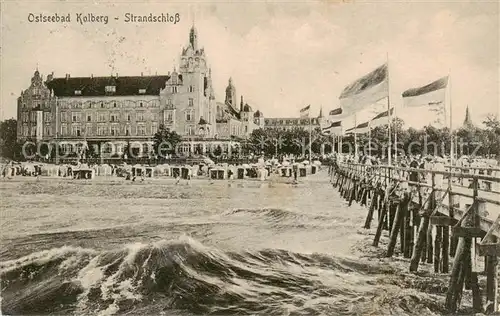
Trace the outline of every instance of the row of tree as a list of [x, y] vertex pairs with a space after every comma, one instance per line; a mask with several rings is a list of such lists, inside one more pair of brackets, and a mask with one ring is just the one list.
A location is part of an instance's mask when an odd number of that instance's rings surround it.
[[[451, 136], [449, 128], [437, 128], [430, 125], [420, 129], [411, 128], [405, 128], [404, 123], [401, 119], [395, 118], [391, 125], [391, 145], [394, 154], [396, 149], [399, 155], [426, 154], [449, 155], [451, 146]], [[459, 155], [491, 156], [500, 157], [500, 123], [497, 115], [488, 115], [483, 123], [485, 127], [461, 127], [453, 132], [454, 146], [454, 151]], [[309, 131], [301, 129], [283, 131], [270, 129], [259, 129], [253, 131], [246, 145], [249, 152], [263, 152], [268, 155], [281, 154], [289, 154], [300, 155], [309, 152]], [[374, 127], [369, 133], [357, 134], [355, 139], [354, 134], [342, 136], [343, 153], [353, 150], [356, 144], [359, 152], [369, 152], [376, 156], [387, 152], [389, 141], [389, 125]], [[318, 153], [323, 152], [327, 153], [338, 150], [339, 138], [322, 134], [319, 128], [312, 130], [311, 141], [312, 153]]]
[[[327, 153], [338, 150], [338, 138], [322, 134], [319, 128], [313, 130], [310, 136], [308, 130], [298, 129], [285, 131], [273, 129], [258, 129], [253, 131], [248, 139], [239, 139], [241, 144], [240, 151], [243, 155], [263, 153], [268, 156], [287, 154], [301, 155], [308, 154], [310, 146], [313, 153]], [[427, 126], [421, 129], [405, 128], [402, 119], [395, 118], [391, 125], [391, 144], [394, 144], [394, 136], [397, 136], [397, 149], [400, 154], [428, 154], [449, 155], [451, 146], [451, 135], [448, 128], [438, 128]], [[500, 122], [498, 116], [488, 115], [483, 123], [485, 127], [463, 127], [454, 131], [453, 135], [457, 150], [459, 155], [494, 156], [500, 158]], [[23, 160], [22, 149], [23, 143], [17, 141], [17, 122], [13, 118], [0, 123], [0, 157], [16, 160]], [[356, 141], [359, 151], [366, 152], [369, 146], [371, 155], [381, 155], [387, 152], [389, 141], [388, 125], [373, 128], [370, 133], [358, 134]], [[175, 148], [183, 139], [178, 133], [161, 126], [153, 138], [154, 143], [153, 147], [155, 154], [175, 154]], [[353, 135], [342, 136], [343, 153], [353, 149], [355, 143]], [[89, 146], [87, 156], [94, 156], [99, 154], [92, 152], [94, 146]], [[43, 150], [49, 152], [48, 148]]]

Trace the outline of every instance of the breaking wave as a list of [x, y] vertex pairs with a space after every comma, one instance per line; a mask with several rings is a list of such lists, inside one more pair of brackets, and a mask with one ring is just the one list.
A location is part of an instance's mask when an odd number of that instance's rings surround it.
[[432, 315], [439, 312], [439, 296], [401, 287], [397, 280], [401, 277], [393, 268], [353, 259], [316, 254], [300, 254], [283, 250], [267, 249], [259, 251], [225, 252], [217, 248], [206, 246], [188, 236], [179, 239], [148, 244], [130, 244], [121, 249], [104, 251], [74, 247], [61, 247], [35, 253], [21, 258], [0, 263], [2, 298], [2, 314], [39, 314], [52, 313], [86, 315], [135, 314], [139, 315], [150, 314], [187, 315], [197, 314], [228, 315], [350, 315], [354, 314], [373, 315], [385, 314]]

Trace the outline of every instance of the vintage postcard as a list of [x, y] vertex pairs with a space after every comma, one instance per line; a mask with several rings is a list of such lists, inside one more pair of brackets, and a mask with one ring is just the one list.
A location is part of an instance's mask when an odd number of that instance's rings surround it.
[[499, 313], [498, 258], [500, 247], [499, 1], [487, 1], [158, 1], [46, 1], [0, 0], [0, 315], [425, 315]]

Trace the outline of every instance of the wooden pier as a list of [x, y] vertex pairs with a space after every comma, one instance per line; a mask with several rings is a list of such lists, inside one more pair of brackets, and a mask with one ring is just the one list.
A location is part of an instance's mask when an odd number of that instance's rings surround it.
[[[372, 245], [377, 247], [384, 230], [388, 231], [390, 237], [385, 256], [390, 257], [397, 252], [409, 260], [409, 271], [417, 272], [420, 264], [432, 264], [435, 273], [444, 273], [450, 275], [445, 304], [447, 310], [452, 314], [458, 310], [464, 289], [472, 291], [474, 312], [491, 314], [498, 312], [498, 257], [500, 250], [500, 169], [444, 166], [439, 170], [416, 169], [378, 165], [373, 166], [353, 163], [339, 163], [332, 168], [331, 181], [333, 185], [348, 202], [350, 206], [354, 201], [368, 208], [364, 228], [369, 229], [375, 216], [378, 225]], [[486, 275], [486, 287], [481, 291], [478, 282], [478, 275]], [[483, 270], [478, 267], [479, 260], [482, 264]], [[478, 257], [485, 257], [481, 261]]]

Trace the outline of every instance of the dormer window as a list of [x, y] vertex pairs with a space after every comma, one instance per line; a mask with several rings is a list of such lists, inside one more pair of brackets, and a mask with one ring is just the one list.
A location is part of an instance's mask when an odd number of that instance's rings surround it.
[[139, 89], [139, 94], [145, 94], [146, 93], [146, 89]]
[[105, 92], [108, 93], [115, 93], [116, 91], [116, 86], [106, 86], [105, 88]]
[[82, 91], [80, 90], [75, 90], [74, 93], [76, 95], [81, 95]]

